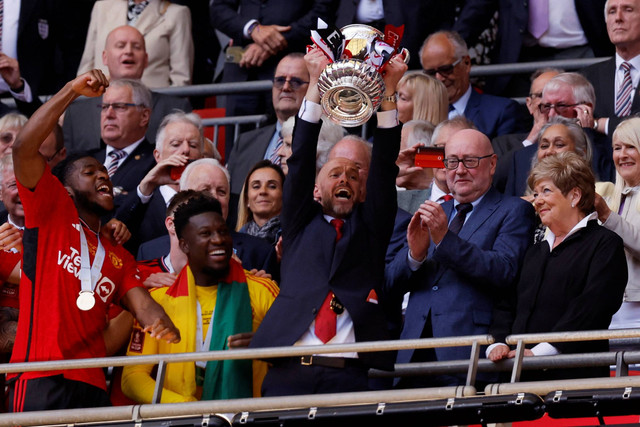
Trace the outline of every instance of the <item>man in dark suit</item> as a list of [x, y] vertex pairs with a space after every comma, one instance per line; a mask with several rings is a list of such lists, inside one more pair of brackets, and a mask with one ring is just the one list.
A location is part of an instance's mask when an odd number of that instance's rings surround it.
[[542, 94], [545, 84], [552, 78], [562, 72], [560, 69], [540, 69], [533, 73], [531, 77], [531, 83], [529, 94], [526, 98], [526, 106], [530, 114], [533, 118], [533, 125], [528, 133], [519, 133], [502, 135], [497, 137], [492, 140], [492, 145], [495, 153], [498, 157], [496, 172], [493, 179], [493, 186], [501, 192], [504, 192], [508, 176], [513, 160], [516, 151], [535, 144], [539, 131], [546, 122], [546, 116], [540, 112], [539, 107], [542, 100]]
[[132, 234], [132, 238], [127, 242], [126, 246], [132, 253], [136, 253], [140, 244], [166, 234], [165, 220], [167, 207], [171, 199], [179, 189], [178, 181], [180, 172], [189, 162], [202, 158], [204, 137], [201, 119], [196, 114], [177, 111], [166, 116], [160, 125], [153, 154], [156, 163], [153, 167], [141, 180], [135, 191], [131, 191], [116, 213], [116, 217], [127, 225]]
[[231, 175], [231, 194], [239, 194], [247, 174], [252, 167], [260, 160], [267, 159], [279, 164], [280, 160], [277, 155], [277, 151], [282, 142], [280, 135], [280, 130], [284, 121], [295, 114], [299, 109], [308, 86], [309, 74], [306, 68], [302, 54], [296, 53], [285, 56], [279, 63], [275, 71], [274, 84], [272, 90], [272, 101], [278, 123], [247, 132], [240, 135], [227, 159], [228, 168]]
[[[638, 78], [640, 67], [640, 1], [634, 0], [625, 1], [617, 0], [609, 0], [606, 5], [606, 25], [609, 37], [615, 48], [615, 56], [607, 61], [595, 64], [580, 71], [593, 85], [598, 102], [593, 112], [595, 119], [596, 138], [611, 146], [611, 136], [618, 124], [628, 116], [640, 113], [640, 98], [637, 94], [640, 89], [638, 85]], [[617, 109], [616, 105], [619, 93], [625, 93], [619, 89], [624, 86], [625, 74], [623, 63], [630, 64], [629, 73], [632, 89], [626, 94], [630, 101], [630, 107]]]
[[[285, 183], [281, 218], [283, 226], [281, 291], [251, 342], [251, 347], [263, 347], [369, 341], [388, 338], [386, 319], [377, 297], [381, 290], [385, 255], [393, 227], [396, 212], [395, 179], [397, 168], [395, 164], [400, 142], [400, 129], [392, 95], [400, 78], [408, 67], [396, 56], [387, 64], [385, 78], [386, 92], [379, 114], [365, 199], [357, 164], [342, 157], [327, 162], [315, 179], [316, 148], [322, 111], [317, 81], [328, 60], [318, 48], [311, 50], [306, 57], [311, 79], [294, 133], [293, 154], [288, 161], [289, 174]], [[394, 354], [388, 353], [366, 353], [294, 358], [274, 361], [263, 383], [264, 396], [368, 390], [368, 367], [391, 368]]]
[[111, 82], [104, 94], [98, 112], [101, 119], [101, 137], [107, 147], [91, 151], [90, 154], [100, 162], [104, 164], [108, 171], [114, 188], [114, 193], [119, 193], [114, 199], [117, 210], [122, 204], [126, 195], [130, 192], [135, 192], [138, 185], [147, 173], [155, 164], [153, 153], [153, 147], [145, 137], [151, 112], [151, 95], [149, 91], [139, 80], [116, 80]]
[[[221, 204], [223, 217], [226, 221], [229, 209], [229, 179], [228, 172], [217, 160], [205, 158], [195, 161], [186, 168], [181, 179], [180, 190], [188, 190], [205, 191], [218, 200]], [[243, 267], [249, 270], [254, 269], [263, 270], [272, 275], [275, 281], [279, 276], [279, 269], [274, 248], [263, 239], [234, 231], [230, 227], [232, 236], [234, 252], [237, 257], [241, 260]], [[138, 254], [138, 260], [145, 260], [158, 258], [169, 253], [170, 247], [169, 235], [165, 235], [152, 240], [141, 245]]]
[[[112, 30], [107, 38], [103, 55], [103, 62], [108, 68], [111, 81], [122, 78], [140, 80], [148, 61], [143, 35], [136, 28], [129, 26], [123, 26]], [[82, 151], [96, 149], [101, 147], [100, 137], [101, 133], [99, 111], [98, 107], [103, 101], [101, 97], [94, 98], [82, 98], [75, 101], [66, 111], [63, 125], [65, 144], [69, 151]], [[151, 92], [151, 113], [146, 135], [148, 140], [154, 144], [158, 127], [165, 116], [176, 109], [187, 112], [192, 110], [188, 99]]]
[[429, 36], [425, 41], [420, 52], [422, 66], [425, 73], [434, 77], [441, 81], [447, 89], [450, 107], [449, 119], [459, 115], [463, 115], [474, 123], [479, 130], [491, 139], [499, 135], [507, 134], [522, 130], [523, 118], [520, 107], [516, 102], [509, 99], [480, 93], [474, 90], [470, 84], [470, 75], [471, 63], [466, 44], [459, 34], [449, 31], [440, 31]]
[[[586, 78], [577, 73], [561, 73], [550, 79], [544, 87], [542, 101], [538, 107], [543, 115], [545, 122], [554, 117], [560, 116], [570, 119], [575, 119], [590, 141], [592, 149], [592, 168], [598, 180], [605, 181], [613, 181], [615, 174], [615, 169], [612, 158], [612, 146], [599, 139], [594, 138], [594, 126], [593, 111], [597, 104], [593, 87]], [[504, 191], [505, 195], [519, 196], [523, 195], [527, 187], [526, 181], [531, 167], [531, 162], [537, 151], [537, 145], [532, 145], [514, 152], [508, 172]]]
[[[495, 296], [514, 285], [525, 252], [533, 238], [534, 213], [532, 206], [519, 198], [503, 196], [490, 186], [497, 162], [488, 137], [475, 130], [467, 129], [455, 133], [445, 146], [446, 181], [455, 200], [439, 204], [427, 200], [414, 215], [408, 229], [408, 248], [400, 252], [394, 261], [395, 275], [399, 277], [409, 277], [412, 288], [399, 290], [411, 292], [401, 339], [407, 339], [486, 334], [490, 325]], [[431, 350], [402, 350], [398, 352], [398, 363], [465, 359], [469, 357], [469, 348], [454, 347]], [[416, 377], [400, 380], [407, 387], [463, 384], [464, 378], [443, 376], [431, 379]]]
[[[468, 43], [473, 43], [484, 29], [497, 9], [499, 14], [498, 25], [497, 44], [492, 53], [492, 63], [510, 63], [599, 56], [608, 56], [612, 54], [613, 48], [606, 38], [606, 29], [602, 18], [605, 0], [578, 0], [562, 2], [549, 1], [547, 16], [547, 29], [541, 32], [530, 25], [530, 7], [533, 2], [522, 0], [467, 0], [454, 27]], [[486, 89], [491, 93], [502, 94], [512, 78], [510, 74], [488, 79]], [[527, 82], [523, 79], [522, 90], [526, 92]], [[513, 95], [522, 96], [521, 92]], [[533, 37], [532, 32], [538, 35]]]

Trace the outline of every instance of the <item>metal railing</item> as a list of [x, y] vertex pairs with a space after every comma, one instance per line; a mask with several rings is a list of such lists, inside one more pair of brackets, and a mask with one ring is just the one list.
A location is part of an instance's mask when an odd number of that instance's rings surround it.
[[[232, 350], [209, 352], [120, 357], [25, 363], [0, 365], [1, 373], [146, 364], [159, 364], [155, 395], [159, 402], [163, 374], [167, 364], [200, 360], [242, 359], [292, 357], [305, 355], [350, 352], [367, 352], [427, 348], [471, 346], [469, 361], [430, 362], [418, 365], [419, 370], [413, 370], [407, 365], [397, 365], [395, 375], [455, 373], [467, 372], [466, 386], [417, 389], [380, 391], [252, 399], [236, 399], [220, 401], [208, 401], [174, 404], [149, 404], [108, 408], [29, 412], [18, 414], [0, 414], [0, 425], [33, 425], [88, 422], [133, 421], [154, 418], [207, 414], [362, 404], [368, 403], [413, 401], [472, 396], [477, 393], [473, 383], [476, 371], [506, 371], [520, 365], [519, 369], [532, 369], [585, 366], [622, 365], [640, 362], [640, 352], [599, 353], [579, 355], [563, 355], [509, 360], [498, 363], [478, 359], [480, 346], [493, 343], [493, 338], [487, 335], [373, 342], [316, 346], [303, 346]], [[507, 394], [515, 392], [531, 392], [542, 395], [555, 390], [595, 388], [640, 387], [640, 377], [626, 377], [623, 369], [617, 378], [601, 378], [521, 383], [491, 384], [485, 388], [485, 394]], [[591, 331], [544, 334], [512, 335], [506, 341], [519, 347], [526, 343], [640, 338], [640, 329]]]

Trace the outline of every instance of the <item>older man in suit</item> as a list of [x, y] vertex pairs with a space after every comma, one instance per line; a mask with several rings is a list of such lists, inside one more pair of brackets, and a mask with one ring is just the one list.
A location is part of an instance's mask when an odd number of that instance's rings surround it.
[[[497, 295], [514, 285], [526, 248], [531, 244], [533, 237], [534, 212], [532, 206], [519, 198], [504, 196], [490, 186], [496, 166], [496, 158], [488, 138], [477, 130], [467, 129], [456, 132], [445, 146], [446, 181], [454, 199], [441, 204], [427, 200], [414, 215], [408, 229], [408, 249], [404, 249], [394, 261], [395, 276], [409, 275], [412, 280], [395, 283], [410, 284], [410, 288], [392, 290], [402, 292], [411, 291], [401, 338], [406, 339], [486, 334], [491, 323], [492, 311]], [[465, 359], [469, 357], [469, 348], [456, 347], [421, 350], [402, 350], [398, 352], [398, 363]], [[455, 376], [443, 376], [434, 378], [415, 377], [403, 379], [400, 383], [408, 387], [461, 384], [465, 379]]]
[[505, 134], [514, 133], [522, 130], [523, 115], [518, 103], [509, 99], [480, 93], [474, 90], [470, 83], [470, 76], [471, 62], [466, 43], [458, 33], [449, 31], [440, 31], [429, 36], [425, 41], [420, 51], [421, 61], [424, 73], [433, 76], [442, 82], [447, 89], [450, 107], [449, 119], [462, 114], [474, 123], [479, 130], [490, 138]]
[[177, 111], [166, 116], [160, 126], [153, 153], [156, 163], [142, 179], [136, 189], [130, 193], [116, 213], [116, 217], [126, 224], [132, 233], [132, 238], [127, 242], [126, 246], [132, 253], [136, 253], [139, 244], [148, 241], [166, 234], [165, 221], [166, 209], [171, 199], [179, 190], [178, 182], [180, 171], [184, 169], [189, 162], [200, 159], [203, 152], [203, 129], [201, 120], [196, 114]]
[[[114, 29], [108, 34], [102, 55], [102, 61], [108, 69], [111, 80], [122, 79], [129, 79], [140, 80], [148, 64], [148, 58], [144, 36], [135, 28], [131, 26], [122, 26]], [[100, 134], [100, 118], [97, 106], [103, 102], [101, 97], [94, 98], [82, 98], [75, 101], [66, 111], [63, 125], [65, 144], [69, 151], [81, 151], [95, 149], [101, 147]], [[155, 92], [151, 92], [152, 99], [151, 112], [147, 134], [149, 141], [155, 141], [157, 130], [163, 118], [176, 109], [188, 112], [193, 109], [187, 99]]]
[[[386, 67], [385, 83], [387, 92], [378, 115], [378, 126], [374, 140], [370, 172], [366, 182], [366, 199], [357, 164], [345, 158], [336, 158], [325, 164], [315, 179], [316, 144], [320, 128], [321, 107], [317, 81], [328, 60], [319, 49], [314, 49], [305, 56], [311, 77], [308, 90], [294, 131], [293, 154], [288, 161], [289, 173], [284, 187], [282, 219], [283, 229], [283, 247], [281, 292], [251, 342], [251, 347], [267, 347], [299, 344], [317, 345], [378, 340], [388, 338], [386, 320], [378, 299], [381, 290], [385, 255], [392, 232], [396, 212], [395, 177], [398, 171], [395, 162], [401, 139], [393, 95], [397, 82], [408, 67], [395, 56]], [[350, 353], [275, 360], [263, 384], [263, 396], [368, 390], [367, 372], [369, 367], [391, 368], [394, 354]]]
[[609, 37], [615, 48], [615, 56], [607, 61], [595, 64], [580, 71], [593, 85], [598, 103], [593, 111], [593, 115], [596, 119], [594, 123], [594, 129], [598, 132], [597, 139], [603, 139], [610, 145], [613, 132], [619, 123], [627, 117], [640, 112], [640, 96], [637, 95], [640, 78], [640, 0], [608, 0], [605, 6], [606, 25]]
[[111, 82], [104, 94], [99, 109], [101, 128], [101, 137], [107, 147], [92, 151], [89, 153], [106, 167], [114, 187], [116, 209], [122, 204], [125, 196], [130, 192], [135, 192], [136, 187], [149, 170], [154, 166], [153, 147], [145, 137], [151, 112], [151, 95], [148, 89], [139, 81], [123, 79]]
[[305, 65], [303, 55], [299, 53], [294, 53], [284, 57], [278, 64], [276, 69], [272, 91], [272, 101], [277, 119], [276, 124], [246, 132], [240, 135], [228, 157], [228, 167], [231, 174], [231, 192], [236, 195], [240, 193], [248, 171], [260, 160], [267, 159], [279, 164], [280, 162], [277, 152], [282, 143], [280, 132], [283, 123], [298, 111], [309, 83], [309, 73]]

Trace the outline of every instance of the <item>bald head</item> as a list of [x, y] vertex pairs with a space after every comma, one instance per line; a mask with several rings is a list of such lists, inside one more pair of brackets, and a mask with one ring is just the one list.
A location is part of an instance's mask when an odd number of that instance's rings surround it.
[[495, 170], [497, 159], [494, 153], [489, 139], [481, 132], [471, 129], [464, 129], [453, 134], [445, 146], [445, 157], [450, 166], [452, 162], [459, 161], [455, 169], [447, 169], [446, 174], [447, 185], [455, 199], [461, 203], [471, 203], [478, 199], [489, 190]]
[[332, 160], [338, 158], [343, 158], [348, 159], [355, 163], [358, 169], [362, 186], [362, 195], [364, 200], [367, 178], [368, 176], [371, 158], [371, 147], [368, 143], [360, 138], [353, 136], [349, 136], [341, 140], [333, 146], [328, 155], [328, 160]]
[[107, 37], [102, 57], [104, 65], [109, 69], [110, 80], [127, 78], [130, 79], [140, 79], [148, 63], [148, 56], [146, 52], [144, 37], [136, 28], [126, 25], [118, 27], [111, 31]]

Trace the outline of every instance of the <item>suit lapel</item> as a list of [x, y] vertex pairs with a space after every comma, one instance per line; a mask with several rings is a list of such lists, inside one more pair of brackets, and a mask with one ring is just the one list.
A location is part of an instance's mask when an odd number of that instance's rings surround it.
[[469, 240], [474, 233], [481, 228], [482, 224], [492, 215], [496, 208], [500, 195], [491, 187], [478, 205], [472, 212], [471, 216], [468, 219], [463, 226], [459, 234], [460, 238], [464, 240]]
[[[598, 109], [604, 111], [609, 111], [613, 112], [615, 108], [616, 91], [615, 90], [615, 80], [616, 68], [615, 57], [606, 62], [606, 66], [602, 67], [601, 83], [602, 87], [610, 87], [612, 92], [604, 91], [607, 96], [598, 97], [597, 99]], [[633, 103], [640, 102], [639, 97], [634, 97]]]
[[471, 86], [471, 93], [468, 101], [464, 111], [464, 116], [472, 121], [477, 115], [479, 111], [479, 102], [480, 98], [476, 91]]
[[159, 25], [164, 21], [164, 15], [170, 3], [160, 0], [155, 1], [151, 1], [140, 15], [134, 26], [145, 36], [154, 28]]

